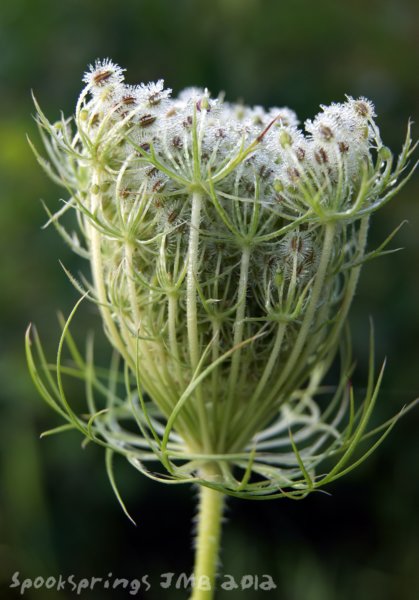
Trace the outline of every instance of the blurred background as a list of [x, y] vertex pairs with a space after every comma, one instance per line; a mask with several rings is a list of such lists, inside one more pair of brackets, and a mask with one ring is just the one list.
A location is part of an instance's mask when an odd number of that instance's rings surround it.
[[[37, 141], [31, 88], [51, 120], [73, 112], [84, 68], [97, 57], [110, 57], [126, 69], [128, 83], [161, 79], [176, 92], [188, 85], [207, 86], [215, 94], [224, 89], [229, 100], [243, 99], [247, 104], [290, 105], [303, 121], [317, 112], [319, 104], [344, 100], [344, 94], [367, 96], [375, 102], [384, 141], [397, 153], [402, 143], [408, 118], [419, 119], [419, 4], [413, 0], [316, 0], [121, 0], [117, 3], [106, 0], [17, 0], [0, 3], [0, 412], [0, 597], [19, 598], [17, 591], [9, 588], [12, 575], [19, 570], [20, 579], [44, 576], [106, 577], [110, 574], [131, 579], [148, 574], [153, 584], [162, 572], [189, 572], [192, 562], [192, 537], [196, 491], [186, 487], [166, 487], [144, 479], [121, 460], [116, 463], [116, 476], [127, 506], [139, 525], [135, 528], [122, 513], [107, 480], [101, 448], [82, 448], [79, 435], [71, 433], [39, 440], [41, 431], [62, 424], [39, 398], [27, 374], [23, 342], [28, 321], [35, 322], [52, 359], [58, 340], [57, 310], [68, 314], [78, 297], [58, 263], [59, 259], [74, 273], [84, 267], [52, 229], [41, 230], [46, 217], [39, 199], [56, 208], [61, 194], [38, 167], [26, 140], [26, 134]], [[271, 574], [277, 585], [276, 591], [221, 592], [219, 598], [259, 598], [261, 594], [283, 600], [419, 600], [419, 407], [400, 421], [382, 447], [358, 470], [329, 488], [330, 496], [318, 494], [299, 503], [286, 500], [264, 503], [229, 500], [223, 540], [222, 570], [235, 576]], [[419, 176], [415, 176], [395, 200], [374, 216], [369, 246], [378, 245], [404, 218], [408, 220], [392, 244], [404, 250], [366, 265], [351, 315], [357, 371], [354, 382], [362, 392], [367, 368], [369, 315], [374, 318], [378, 361], [389, 358], [375, 421], [386, 419], [419, 395]], [[94, 309], [86, 304], [78, 315], [74, 330], [100, 329]], [[141, 599], [186, 598], [186, 591], [163, 592], [156, 583]], [[72, 598], [74, 592], [26, 591], [26, 598]], [[129, 598], [130, 594], [102, 591], [81, 594], [86, 598]]]

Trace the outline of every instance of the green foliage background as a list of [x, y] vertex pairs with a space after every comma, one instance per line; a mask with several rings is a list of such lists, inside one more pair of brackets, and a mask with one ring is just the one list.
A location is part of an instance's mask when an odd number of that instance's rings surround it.
[[[224, 89], [229, 100], [244, 99], [248, 104], [291, 105], [303, 119], [315, 115], [319, 104], [343, 100], [344, 94], [365, 95], [375, 101], [383, 138], [397, 153], [403, 138], [408, 117], [419, 118], [419, 5], [413, 0], [316, 0], [122, 0], [118, 2], [106, 0], [17, 0], [0, 3], [0, 352], [1, 452], [0, 531], [0, 583], [4, 599], [19, 597], [8, 586], [15, 570], [25, 577], [74, 573], [77, 577], [114, 575], [131, 579], [149, 573], [153, 586], [144, 598], [186, 598], [186, 592], [158, 590], [159, 573], [189, 571], [192, 560], [191, 536], [196, 494], [192, 489], [167, 488], [144, 480], [122, 461], [117, 472], [121, 490], [138, 526], [135, 530], [121, 512], [107, 481], [100, 448], [82, 448], [76, 433], [39, 441], [41, 431], [60, 424], [38, 397], [27, 375], [23, 349], [24, 329], [33, 320], [53, 357], [58, 335], [57, 309], [67, 314], [77, 298], [57, 259], [74, 272], [83, 267], [52, 230], [40, 231], [45, 217], [39, 198], [56, 207], [59, 194], [38, 167], [25, 139], [26, 132], [36, 140], [30, 91], [31, 87], [50, 119], [73, 110], [84, 68], [97, 57], [110, 57], [127, 68], [127, 80], [133, 83], [163, 78], [175, 92], [187, 85], [208, 86], [214, 93]], [[292, 600], [419, 600], [419, 412], [418, 408], [401, 421], [381, 449], [357, 472], [333, 486], [330, 497], [320, 494], [299, 503], [280, 501], [264, 504], [229, 501], [225, 529], [222, 569], [239, 579], [245, 574], [271, 574], [279, 587], [268, 597]], [[365, 266], [351, 318], [358, 367], [355, 383], [363, 387], [368, 348], [368, 315], [374, 316], [378, 359], [389, 357], [376, 421], [387, 418], [419, 394], [419, 179], [417, 175], [397, 198], [374, 218], [370, 239], [373, 247], [404, 219], [409, 219], [393, 243], [405, 250]], [[75, 323], [80, 331], [100, 328], [94, 309], [86, 305]], [[222, 592], [220, 598], [259, 598], [262, 591]], [[72, 598], [72, 593], [27, 592], [27, 598]], [[120, 597], [103, 591], [84, 595], [90, 599]], [[73, 388], [72, 395], [77, 403], [83, 391]]]

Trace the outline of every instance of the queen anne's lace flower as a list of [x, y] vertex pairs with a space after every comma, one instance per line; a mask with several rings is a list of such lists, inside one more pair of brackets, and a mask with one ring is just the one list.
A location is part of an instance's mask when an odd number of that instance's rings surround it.
[[[398, 181], [411, 152], [409, 133], [394, 170], [390, 151], [382, 144], [372, 103], [364, 97], [326, 106], [300, 130], [296, 114], [287, 108], [246, 107], [211, 98], [207, 89], [190, 88], [175, 97], [162, 81], [134, 86], [125, 84], [122, 69], [107, 59], [88, 68], [74, 118], [52, 126], [39, 110], [39, 123], [49, 136], [47, 147], [51, 162], [41, 161], [50, 174], [72, 194], [64, 210], [51, 218], [77, 253], [89, 258], [93, 275], [89, 293], [99, 306], [107, 336], [126, 364], [126, 391], [119, 392], [116, 383], [106, 396], [107, 410], [99, 413], [90, 399], [91, 421], [75, 415], [61, 397], [51, 400], [87, 436], [126, 456], [135, 467], [148, 474], [142, 462], [159, 458], [174, 479], [195, 480], [236, 496], [301, 496], [339, 476], [345, 469], [356, 444], [361, 438], [377, 393], [370, 381], [364, 412], [345, 412], [352, 396], [347, 384], [349, 365], [343, 331], [362, 262], [375, 254], [365, 254], [369, 215], [395, 195], [405, 180]], [[342, 379], [330, 404], [319, 402], [320, 384], [340, 346], [343, 358]], [[70, 207], [77, 211], [80, 232], [68, 235], [57, 218]], [[76, 363], [92, 389], [100, 393], [104, 386], [77, 354]], [[341, 458], [328, 474], [317, 477], [314, 469], [323, 459], [341, 452]], [[138, 436], [124, 425], [128, 418], [140, 426]], [[143, 392], [147, 393], [153, 404], [144, 403]], [[217, 466], [206, 474], [207, 462]]]

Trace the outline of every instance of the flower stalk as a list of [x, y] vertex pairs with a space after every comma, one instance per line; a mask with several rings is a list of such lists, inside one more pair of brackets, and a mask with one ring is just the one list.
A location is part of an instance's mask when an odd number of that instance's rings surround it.
[[[195, 565], [193, 575], [193, 591], [191, 596], [191, 600], [210, 600], [214, 597], [216, 586], [216, 578], [219, 559], [219, 552], [221, 536], [222, 519], [224, 500], [223, 494], [211, 488], [204, 486], [200, 486], [200, 494], [196, 546], [196, 550]], [[206, 472], [203, 477], [211, 476], [211, 472]]]

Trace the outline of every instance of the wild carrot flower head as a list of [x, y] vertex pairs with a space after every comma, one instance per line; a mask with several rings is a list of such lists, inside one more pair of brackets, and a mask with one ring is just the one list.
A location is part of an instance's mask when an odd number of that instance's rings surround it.
[[[378, 390], [372, 367], [363, 409], [355, 411], [353, 394], [348, 384], [350, 364], [345, 324], [363, 262], [382, 252], [365, 253], [370, 215], [394, 196], [409, 176], [400, 178], [412, 151], [409, 130], [400, 157], [394, 166], [392, 153], [382, 143], [372, 103], [363, 97], [326, 106], [301, 128], [294, 112], [287, 108], [248, 107], [213, 98], [207, 89], [189, 88], [176, 97], [162, 82], [127, 86], [122, 69], [107, 59], [88, 68], [74, 117], [51, 125], [38, 107], [38, 119], [50, 160], [39, 159], [53, 179], [70, 193], [63, 209], [50, 218], [74, 250], [90, 261], [92, 276], [87, 292], [100, 309], [106, 334], [124, 364], [124, 387], [118, 386], [117, 364], [113, 361], [107, 386], [95, 371], [90, 356], [85, 362], [69, 342], [77, 373], [87, 381], [90, 419], [74, 413], [62, 394], [62, 380], [55, 391], [43, 381], [28, 344], [28, 356], [35, 381], [47, 400], [84, 435], [123, 455], [141, 472], [172, 481], [197, 481], [235, 496], [301, 496], [350, 470], [350, 459], [357, 443], [362, 439]], [[340, 347], [342, 359], [342, 377], [330, 399], [321, 398], [321, 383]], [[58, 221], [65, 211], [74, 209], [78, 216], [79, 232], [67, 232]], [[143, 462], [158, 458], [169, 472], [165, 477], [149, 473]], [[326, 475], [316, 476], [316, 466], [329, 456], [337, 456], [336, 464]], [[202, 479], [199, 468], [209, 461], [217, 466], [213, 479]], [[105, 405], [96, 406], [92, 392], [104, 393]], [[59, 358], [68, 332], [65, 324]]]

